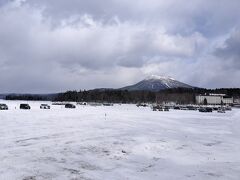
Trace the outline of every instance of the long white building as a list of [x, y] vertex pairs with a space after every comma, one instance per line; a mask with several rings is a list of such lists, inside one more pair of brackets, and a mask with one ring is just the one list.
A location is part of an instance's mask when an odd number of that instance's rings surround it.
[[207, 95], [197, 95], [196, 98], [196, 103], [199, 104], [204, 104], [204, 102], [207, 102], [207, 104], [212, 105], [219, 105], [223, 104], [225, 105], [229, 105], [233, 104], [233, 97], [226, 96], [225, 94], [211, 94]]

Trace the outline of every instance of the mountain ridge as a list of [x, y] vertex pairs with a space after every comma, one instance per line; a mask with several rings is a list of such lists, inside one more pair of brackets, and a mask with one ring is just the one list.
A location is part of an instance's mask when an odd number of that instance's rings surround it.
[[152, 76], [149, 76], [143, 80], [135, 84], [121, 88], [120, 89], [120, 90], [137, 91], [151, 91], [156, 92], [162, 90], [176, 88], [187, 88], [191, 89], [194, 88], [194, 87], [185, 83], [178, 81], [171, 77], [154, 75], [150, 75]]

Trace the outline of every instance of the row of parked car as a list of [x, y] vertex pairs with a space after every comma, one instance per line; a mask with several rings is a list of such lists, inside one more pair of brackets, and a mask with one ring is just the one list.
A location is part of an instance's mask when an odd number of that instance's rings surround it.
[[[196, 106], [192, 105], [182, 106], [178, 105], [172, 106], [156, 105], [152, 105], [151, 108], [154, 111], [169, 111], [169, 109], [178, 110], [185, 110], [196, 111], [203, 112], [208, 113], [206, 112], [211, 112], [215, 111], [219, 113], [225, 113], [226, 111], [230, 111], [233, 109], [229, 106], [212, 106], [214, 107], [206, 106]], [[142, 104], [140, 105], [139, 104], [136, 106], [141, 107], [139, 106], [145, 107], [147, 107], [147, 106], [145, 103], [144, 106]]]
[[199, 112], [205, 112], [206, 113], [216, 111], [219, 113], [226, 113], [226, 111], [231, 111], [232, 110], [231, 107], [201, 107], [200, 109], [199, 107]]
[[[31, 109], [30, 105], [28, 104], [20, 104], [19, 108], [22, 109], [26, 109], [27, 110]], [[41, 104], [40, 107], [40, 109], [49, 109], [52, 107], [50, 105], [46, 104]], [[5, 104], [0, 104], [0, 110], [8, 110], [9, 109], [7, 105]], [[65, 108], [76, 108], [76, 106], [72, 104], [68, 103], [63, 105], [65, 105]]]

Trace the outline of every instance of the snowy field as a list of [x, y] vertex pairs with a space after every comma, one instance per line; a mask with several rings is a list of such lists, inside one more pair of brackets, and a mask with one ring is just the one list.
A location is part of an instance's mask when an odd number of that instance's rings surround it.
[[32, 110], [19, 110], [19, 101], [0, 101], [9, 105], [10, 111], [0, 111], [0, 180], [44, 180], [48, 179], [61, 180], [144, 180], [240, 180], [240, 110], [235, 109], [225, 114], [211, 113], [203, 113], [188, 111], [154, 112], [147, 108], [138, 108], [133, 105], [116, 105], [112, 107], [103, 107], [79, 106], [75, 109], [66, 109], [62, 106], [52, 106], [50, 110], [39, 110], [40, 102], [29, 102]]

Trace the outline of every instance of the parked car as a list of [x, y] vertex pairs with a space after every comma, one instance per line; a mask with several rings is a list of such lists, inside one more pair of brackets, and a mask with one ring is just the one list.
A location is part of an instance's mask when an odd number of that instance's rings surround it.
[[113, 103], [103, 103], [103, 106], [113, 106]]
[[189, 109], [185, 106], [181, 106], [180, 109], [181, 110], [187, 110]]
[[208, 107], [206, 107], [206, 111], [208, 112], [212, 112], [213, 111], [212, 108]]
[[199, 112], [206, 112], [206, 109], [204, 108], [199, 108]]
[[232, 111], [232, 108], [230, 106], [226, 106], [225, 109], [227, 111]]
[[225, 109], [223, 108], [219, 108], [217, 112], [220, 113], [225, 113]]
[[138, 107], [147, 107], [147, 104], [143, 103], [139, 103], [135, 105]]
[[163, 107], [159, 105], [154, 105], [153, 107], [152, 105], [152, 110], [155, 111], [163, 111]]
[[190, 110], [194, 111], [197, 110], [197, 107], [193, 106], [187, 106], [187, 109]]
[[77, 105], [82, 105], [86, 106], [87, 104], [87, 102], [77, 102]]
[[176, 110], [180, 110], [180, 107], [178, 106], [176, 106], [172, 109]]
[[94, 107], [98, 106], [102, 106], [103, 104], [102, 103], [94, 102], [90, 102], [88, 103], [90, 106], [94, 106]]
[[30, 105], [28, 104], [20, 104], [20, 109], [31, 109]]
[[158, 111], [159, 110], [159, 106], [157, 105], [153, 106], [152, 107], [153, 112], [154, 111]]
[[164, 112], [165, 111], [169, 111], [169, 107], [165, 107], [167, 106], [163, 107]]
[[47, 104], [41, 104], [40, 107], [40, 109], [50, 109], [50, 106]]
[[69, 103], [65, 105], [65, 108], [72, 108], [70, 109], [76, 108], [76, 106], [72, 104]]
[[8, 110], [8, 106], [5, 104], [0, 104], [0, 110]]
[[56, 102], [52, 103], [52, 105], [65, 105], [67, 103], [63, 102]]
[[199, 112], [212, 112], [212, 108], [208, 107], [203, 107], [199, 109]]

